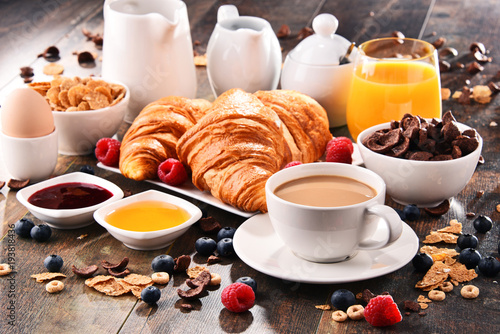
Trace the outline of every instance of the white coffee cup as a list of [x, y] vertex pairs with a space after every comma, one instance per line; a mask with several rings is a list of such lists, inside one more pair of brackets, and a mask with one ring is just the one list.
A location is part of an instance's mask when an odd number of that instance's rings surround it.
[[[265, 188], [269, 216], [273, 227], [277, 235], [294, 254], [309, 261], [318, 262], [339, 262], [353, 257], [359, 249], [377, 249], [382, 248], [398, 239], [402, 231], [402, 223], [397, 212], [388, 206], [384, 205], [386, 188], [385, 184], [382, 178], [370, 170], [360, 167], [346, 164], [330, 163], [308, 163], [284, 169], [276, 173], [268, 179]], [[274, 193], [277, 187], [289, 181], [310, 176], [320, 176], [323, 175], [333, 175], [346, 177], [356, 180], [369, 186], [375, 190], [376, 195], [368, 200], [356, 204], [334, 207], [322, 207], [303, 205], [290, 202], [279, 197]], [[382, 233], [384, 238], [379, 238]]]

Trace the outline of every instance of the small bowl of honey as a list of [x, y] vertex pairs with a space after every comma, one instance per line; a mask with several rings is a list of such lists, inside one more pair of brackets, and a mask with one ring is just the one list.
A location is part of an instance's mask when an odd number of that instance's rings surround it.
[[120, 187], [109, 181], [91, 174], [79, 172], [75, 172], [58, 176], [32, 185], [22, 189], [17, 192], [16, 196], [19, 202], [23, 205], [37, 218], [45, 222], [52, 227], [60, 229], [74, 229], [84, 227], [94, 222], [93, 213], [99, 208], [108, 204], [119, 200], [123, 198], [124, 194]]
[[199, 220], [202, 216], [201, 210], [193, 204], [183, 199], [155, 190], [149, 190], [122, 199], [102, 207], [94, 212], [94, 219], [114, 237], [131, 249], [140, 250], [154, 250], [163, 248], [169, 245], [188, 230], [190, 226]]

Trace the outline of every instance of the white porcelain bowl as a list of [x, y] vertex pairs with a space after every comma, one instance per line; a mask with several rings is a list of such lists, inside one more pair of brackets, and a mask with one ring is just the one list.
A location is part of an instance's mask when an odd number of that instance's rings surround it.
[[95, 110], [65, 112], [57, 111], [53, 111], [55, 127], [58, 129], [59, 135], [58, 145], [60, 154], [69, 155], [86, 155], [92, 153], [98, 140], [104, 137], [112, 137], [117, 131], [121, 125], [128, 107], [130, 96], [129, 90], [125, 84], [115, 82], [125, 87], [126, 91], [125, 97], [115, 105]]
[[[403, 205], [414, 204], [420, 207], [434, 207], [460, 193], [468, 183], [474, 172], [481, 154], [483, 141], [478, 133], [479, 144], [476, 150], [467, 155], [457, 159], [442, 161], [418, 161], [392, 157], [377, 153], [372, 151], [362, 144], [363, 139], [377, 130], [390, 128], [390, 123], [384, 123], [369, 128], [360, 133], [357, 139], [357, 144], [366, 167], [381, 176], [385, 181], [387, 188], [387, 192], [393, 200]], [[457, 122], [458, 129], [462, 132], [471, 127]]]
[[[202, 214], [201, 210], [193, 204], [183, 199], [155, 190], [149, 190], [138, 194], [127, 197], [98, 209], [94, 214], [94, 219], [110, 233], [114, 237], [120, 241], [126, 246], [132, 249], [141, 250], [152, 250], [164, 248], [169, 245], [188, 230], [190, 226], [196, 222], [201, 218]], [[133, 203], [148, 200], [162, 201], [170, 203], [182, 208], [188, 212], [190, 217], [187, 221], [177, 226], [170, 228], [155, 231], [141, 232], [126, 230], [113, 226], [106, 222], [105, 218], [107, 214], [123, 206]]]
[[[94, 211], [103, 206], [123, 198], [124, 194], [121, 188], [111, 182], [99, 177], [87, 173], [75, 172], [55, 177], [35, 184], [18, 191], [16, 196], [20, 203], [26, 207], [35, 217], [45, 222], [52, 227], [60, 229], [74, 229], [83, 227], [94, 223], [93, 216]], [[48, 209], [36, 206], [28, 202], [29, 197], [39, 190], [62, 183], [70, 183], [77, 182], [95, 184], [111, 192], [112, 197], [101, 203], [87, 207], [75, 209]]]

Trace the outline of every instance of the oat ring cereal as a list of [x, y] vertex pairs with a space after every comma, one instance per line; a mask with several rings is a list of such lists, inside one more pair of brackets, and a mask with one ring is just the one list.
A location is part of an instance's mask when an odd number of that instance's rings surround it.
[[360, 320], [364, 318], [364, 309], [362, 305], [351, 305], [347, 310], [347, 314], [350, 319], [355, 320]]
[[56, 293], [62, 291], [64, 288], [64, 283], [58, 280], [54, 280], [46, 284], [46, 291], [50, 293]]
[[441, 291], [446, 292], [450, 292], [452, 291], [454, 287], [452, 283], [447, 281], [448, 282], [443, 282], [439, 287]]
[[215, 273], [211, 273], [211, 279], [209, 283], [209, 285], [213, 286], [218, 285], [221, 283], [221, 276], [219, 274]]
[[461, 294], [464, 298], [468, 299], [472, 299], [478, 297], [479, 293], [479, 288], [473, 285], [465, 285], [461, 290]]
[[170, 278], [168, 273], [164, 272], [154, 272], [151, 277], [154, 283], [161, 284], [166, 284], [169, 282]]
[[2, 263], [1, 265], [0, 263], [0, 276], [4, 276], [10, 274], [12, 270], [9, 264]]
[[343, 311], [341, 310], [337, 310], [332, 313], [332, 319], [337, 322], [343, 322], [346, 320], [347, 320], [348, 315]]
[[440, 301], [444, 300], [446, 296], [444, 292], [443, 291], [435, 290], [430, 290], [428, 294], [429, 299], [433, 300], [434, 301]]

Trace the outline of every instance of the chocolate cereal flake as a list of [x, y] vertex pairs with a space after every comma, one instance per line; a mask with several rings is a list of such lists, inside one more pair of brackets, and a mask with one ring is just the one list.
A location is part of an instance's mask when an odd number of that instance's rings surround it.
[[13, 190], [19, 190], [25, 187], [29, 184], [30, 180], [29, 179], [25, 180], [10, 179], [8, 182], [7, 186]]
[[92, 265], [82, 268], [78, 268], [74, 265], [72, 265], [71, 269], [73, 273], [80, 277], [84, 278], [88, 278], [92, 276], [98, 269], [98, 266], [96, 265]]
[[118, 271], [122, 270], [126, 268], [129, 262], [129, 258], [128, 257], [124, 257], [120, 262], [116, 263], [111, 263], [105, 260], [101, 261], [101, 264], [104, 269], [112, 269], [116, 271]]
[[174, 272], [183, 272], [187, 270], [188, 269], [191, 262], [191, 257], [188, 255], [182, 255], [177, 258], [174, 259], [175, 263], [174, 270]]

